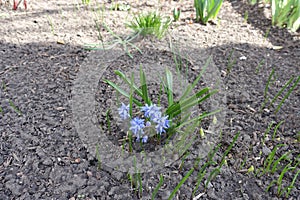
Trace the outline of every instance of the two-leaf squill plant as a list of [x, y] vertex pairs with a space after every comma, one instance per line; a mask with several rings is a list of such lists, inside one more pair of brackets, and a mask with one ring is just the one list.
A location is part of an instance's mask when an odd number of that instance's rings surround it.
[[[198, 76], [190, 86], [189, 84], [178, 101], [175, 100], [173, 94], [173, 78], [170, 70], [166, 68], [166, 77], [163, 79], [161, 78], [163, 89], [166, 96], [166, 102], [162, 102], [165, 108], [160, 107], [153, 103], [149, 96], [148, 88], [144, 71], [140, 67], [140, 82], [141, 86], [139, 87], [135, 84], [133, 74], [131, 78], [127, 78], [121, 71], [115, 71], [115, 74], [121, 78], [130, 88], [130, 94], [121, 88], [121, 87], [109, 80], [105, 80], [105, 82], [114, 88], [120, 94], [128, 98], [129, 102], [128, 105], [122, 102], [118, 110], [121, 120], [128, 120], [130, 126], [128, 131], [132, 133], [131, 135], [135, 137], [137, 141], [146, 143], [150, 137], [157, 136], [159, 137], [166, 133], [168, 137], [176, 133], [182, 133], [182, 128], [187, 127], [199, 121], [205, 117], [207, 117], [219, 111], [214, 111], [207, 113], [203, 113], [195, 117], [191, 117], [190, 109], [204, 101], [218, 91], [214, 90], [210, 91], [207, 87], [192, 94], [193, 90], [198, 83], [204, 70]], [[186, 128], [186, 130], [190, 130], [194, 131], [195, 130]], [[207, 61], [206, 66], [209, 65]], [[138, 95], [141, 98], [137, 98]]]
[[224, 0], [194, 0], [194, 6], [196, 10], [196, 21], [201, 22], [204, 24], [208, 24], [206, 23], [211, 20], [216, 18], [222, 5], [223, 1]]

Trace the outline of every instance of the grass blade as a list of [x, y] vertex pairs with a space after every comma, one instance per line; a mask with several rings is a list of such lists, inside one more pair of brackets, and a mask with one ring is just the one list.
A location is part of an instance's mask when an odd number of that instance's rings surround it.
[[129, 85], [130, 85], [132, 84], [134, 89], [137, 93], [138, 95], [142, 97], [142, 95], [143, 95], [141, 90], [133, 83], [131, 83], [131, 82], [125, 75], [125, 74], [118, 70], [116, 70], [115, 73], [117, 75], [122, 79]]
[[272, 100], [269, 106], [269, 108], [272, 106], [277, 99], [283, 92], [287, 87], [294, 79], [294, 77], [291, 77], [289, 80], [283, 87], [275, 96]]
[[179, 189], [188, 178], [190, 177], [194, 170], [194, 168], [192, 168], [183, 178], [175, 188], [170, 195], [168, 199], [169, 200], [171, 200]]
[[160, 176], [159, 182], [157, 186], [154, 190], [152, 194], [152, 195], [151, 199], [154, 200], [156, 195], [157, 195], [159, 189], [162, 185], [164, 180], [163, 177], [162, 173]]
[[180, 101], [182, 101], [188, 96], [198, 83], [203, 74], [206, 70], [207, 67], [211, 61], [211, 55], [208, 60], [206, 62], [203, 68], [198, 76], [195, 80], [192, 85], [189, 85], [187, 89], [186, 89], [184, 93], [179, 100]]

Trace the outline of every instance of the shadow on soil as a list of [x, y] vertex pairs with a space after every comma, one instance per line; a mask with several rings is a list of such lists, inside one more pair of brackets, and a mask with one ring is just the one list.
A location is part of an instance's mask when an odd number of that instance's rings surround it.
[[261, 30], [264, 34], [263, 36], [265, 37], [275, 46], [283, 45], [284, 46], [289, 45], [287, 46], [294, 45], [299, 48], [300, 48], [300, 44], [294, 44], [293, 39], [294, 35], [298, 34], [298, 38], [299, 36], [299, 30], [298, 29], [298, 33], [291, 34], [287, 29], [282, 29], [275, 26], [272, 26], [272, 22], [271, 19], [267, 18], [265, 14], [264, 13], [264, 6], [260, 7], [259, 4], [251, 5], [245, 1], [243, 0], [242, 1], [238, 0], [229, 0], [229, 1], [232, 5], [232, 6], [240, 15], [245, 17], [245, 14], [248, 13], [248, 18], [247, 22], [249, 23], [257, 29]]

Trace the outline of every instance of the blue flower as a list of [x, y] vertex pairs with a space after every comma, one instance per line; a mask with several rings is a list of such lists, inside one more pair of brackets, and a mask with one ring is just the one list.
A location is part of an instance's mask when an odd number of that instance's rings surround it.
[[150, 127], [151, 126], [151, 122], [149, 121], [146, 122], [146, 127]]
[[147, 143], [148, 139], [148, 136], [143, 136], [142, 141], [142, 143]]
[[137, 138], [137, 140], [139, 140], [141, 135], [143, 134], [143, 128], [145, 127], [144, 123], [144, 119], [141, 119], [137, 117], [136, 117], [130, 121], [131, 127], [129, 128]]
[[122, 104], [120, 108], [118, 108], [119, 116], [120, 114], [121, 119], [125, 120], [130, 117], [129, 112], [129, 105], [126, 106], [124, 103], [120, 103]]
[[152, 121], [155, 117], [155, 116], [159, 114], [160, 113], [161, 113], [160, 111], [161, 107], [157, 107], [154, 103], [154, 105], [150, 105], [150, 107], [147, 103], [145, 106], [141, 107], [141, 111], [143, 111], [145, 116], [146, 117], [150, 118]]
[[163, 116], [165, 117], [157, 118], [156, 117], [156, 122], [157, 124], [155, 128], [156, 128], [157, 133], [161, 135], [161, 134], [166, 132], [165, 128], [166, 129], [169, 128], [169, 123], [168, 116]]

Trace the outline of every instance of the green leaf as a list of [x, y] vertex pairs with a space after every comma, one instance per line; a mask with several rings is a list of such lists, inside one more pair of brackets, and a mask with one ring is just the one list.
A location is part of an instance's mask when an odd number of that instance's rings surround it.
[[146, 78], [144, 71], [142, 70], [142, 66], [140, 66], [140, 80], [142, 91], [142, 97], [145, 102], [149, 105], [151, 105], [151, 101], [148, 96], [148, 91], [147, 87]]
[[199, 116], [187, 121], [184, 121], [175, 128], [181, 128], [185, 126], [186, 125], [188, 125], [193, 122], [198, 120], [198, 121], [203, 119], [207, 117], [215, 114], [221, 111], [219, 110], [214, 110], [216, 111], [212, 111], [208, 113], [204, 113]]
[[173, 103], [173, 79], [171, 71], [167, 68], [166, 69], [167, 86], [167, 93], [168, 101], [168, 105], [172, 105]]
[[[114, 83], [108, 80], [105, 80], [105, 82], [109, 84], [111, 86], [118, 92], [124, 96], [128, 98], [130, 98], [130, 95], [125, 91]], [[144, 105], [142, 103], [137, 100], [138, 99], [133, 98], [133, 102], [137, 105], [140, 106]]]
[[[200, 95], [204, 95], [204, 93], [200, 93], [203, 91], [201, 91], [194, 96], [193, 97], [195, 98], [191, 99], [191, 98], [186, 101], [181, 103], [181, 105], [182, 105], [180, 109], [175, 111], [175, 112], [172, 113], [173, 117], [174, 117], [180, 114], [181, 113], [186, 111], [192, 107], [198, 104], [199, 104], [209, 98], [209, 97], [217, 92], [217, 90], [215, 90], [207, 94], [203, 97], [200, 99], [199, 100]], [[198, 95], [199, 93], [199, 96], [196, 96]], [[190, 101], [191, 100], [193, 101]]]
[[131, 119], [133, 115], [132, 116], [133, 102], [133, 98], [134, 100], [133, 95], [134, 91], [133, 87], [134, 81], [134, 76], [132, 72], [131, 79], [130, 91], [129, 104], [129, 112]]
[[122, 79], [130, 86], [132, 84], [134, 89], [137, 93], [138, 95], [142, 97], [143, 95], [142, 91], [133, 83], [130, 82], [132, 81], [128, 79], [125, 75], [125, 74], [118, 70], [115, 70], [115, 74], [117, 75]]
[[160, 174], [160, 177], [158, 185], [157, 185], [152, 194], [152, 195], [151, 199], [154, 200], [156, 195], [157, 194], [160, 187], [162, 186], [164, 179], [162, 174]]
[[207, 67], [209, 64], [211, 60], [211, 55], [208, 60], [206, 62], [203, 68], [198, 76], [194, 81], [192, 84], [193, 85], [188, 85], [188, 86], [184, 93], [179, 100], [179, 101], [183, 101], [191, 92], [199, 82], [201, 77], [202, 77], [203, 73], [205, 72]]
[[192, 168], [183, 178], [175, 188], [170, 195], [168, 199], [169, 200], [173, 199], [173, 198], [176, 193], [186, 180], [190, 177], [194, 170], [194, 168]]
[[300, 80], [300, 76], [299, 75], [296, 81], [295, 81], [293, 85], [289, 90], [288, 92], [281, 101], [279, 105], [278, 105], [276, 109], [275, 114], [278, 112], [285, 100], [289, 97], [291, 93], [295, 88], [298, 84]]

